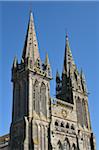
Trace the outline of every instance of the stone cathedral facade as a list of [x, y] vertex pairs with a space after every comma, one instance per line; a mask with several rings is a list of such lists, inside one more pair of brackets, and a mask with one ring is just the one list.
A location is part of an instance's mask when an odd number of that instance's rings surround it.
[[35, 29], [34, 24], [34, 19], [32, 13], [30, 13], [30, 17], [23, 51], [23, 52], [20, 64], [15, 56], [13, 64], [12, 71], [13, 93], [13, 101], [12, 120], [9, 137], [9, 143], [7, 149], [12, 150], [96, 150], [95, 138], [92, 131], [89, 112], [88, 105], [88, 94], [86, 86], [86, 83], [84, 75], [82, 71], [79, 73], [73, 59], [69, 44], [68, 36], [66, 36], [65, 52], [64, 57], [63, 69], [61, 78], [57, 70], [56, 77], [56, 98], [50, 98], [50, 80], [52, 79], [51, 68], [49, 60], [48, 55], [46, 55], [45, 61], [46, 62], [42, 63], [39, 52]]

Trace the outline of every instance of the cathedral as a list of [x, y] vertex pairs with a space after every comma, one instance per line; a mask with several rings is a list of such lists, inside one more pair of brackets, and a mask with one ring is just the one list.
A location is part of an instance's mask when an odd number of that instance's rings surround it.
[[52, 79], [51, 66], [49, 61], [48, 54], [46, 54], [45, 61], [42, 63], [39, 52], [38, 43], [36, 36], [34, 21], [33, 15], [31, 11], [27, 30], [22, 56], [20, 64], [15, 56], [13, 63], [12, 71], [13, 95], [12, 118], [10, 129], [10, 133], [0, 138], [0, 149], [3, 150], [96, 150], [96, 146], [95, 139], [91, 126], [90, 117], [88, 106], [88, 95], [85, 78], [83, 72], [78, 72], [77, 68], [73, 59], [69, 43], [68, 35], [66, 35], [65, 52], [64, 51], [63, 66], [62, 75], [60, 76], [58, 70], [56, 73], [56, 97], [51, 99], [50, 92], [50, 80]]

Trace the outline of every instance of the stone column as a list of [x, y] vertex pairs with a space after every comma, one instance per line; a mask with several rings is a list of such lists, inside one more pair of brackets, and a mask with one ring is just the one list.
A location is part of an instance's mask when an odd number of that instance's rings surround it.
[[32, 81], [31, 74], [29, 74], [29, 83], [28, 96], [28, 104], [29, 102], [28, 108], [29, 112], [27, 113], [29, 113], [29, 117], [32, 117], [32, 106], [33, 108], [32, 102], [33, 104], [32, 95]]
[[48, 129], [46, 125], [45, 127], [45, 137], [44, 135], [45, 141], [45, 150], [48, 150]]
[[25, 128], [24, 126], [25, 130], [25, 136], [24, 145], [24, 149], [29, 150], [29, 123], [27, 117], [23, 118], [25, 119]]
[[45, 150], [44, 145], [44, 126], [42, 124], [41, 128], [42, 132], [42, 146], [41, 144], [42, 150]]
[[38, 124], [38, 149], [41, 150], [41, 146], [40, 135], [40, 124]]

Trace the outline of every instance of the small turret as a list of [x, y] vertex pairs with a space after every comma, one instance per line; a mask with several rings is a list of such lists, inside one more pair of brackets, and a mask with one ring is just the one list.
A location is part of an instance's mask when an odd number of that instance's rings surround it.
[[80, 75], [82, 88], [83, 92], [87, 92], [86, 82], [84, 73], [83, 72], [81, 68], [81, 72]]
[[46, 54], [45, 61], [43, 65], [43, 69], [45, 72], [46, 70], [47, 76], [51, 77], [52, 76], [51, 71], [51, 66], [50, 66], [48, 54]]
[[48, 54], [46, 54], [45, 63], [46, 66], [50, 66]]
[[58, 71], [57, 69], [56, 76], [56, 97], [59, 98], [60, 97], [61, 89], [61, 83], [60, 76]]

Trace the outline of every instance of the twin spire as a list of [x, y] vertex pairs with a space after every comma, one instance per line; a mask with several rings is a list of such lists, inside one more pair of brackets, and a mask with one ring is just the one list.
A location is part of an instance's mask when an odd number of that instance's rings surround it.
[[36, 73], [41, 75], [50, 79], [52, 78], [51, 75], [51, 69], [49, 61], [48, 54], [46, 54], [45, 62], [43, 64], [41, 61], [39, 51], [37, 39], [36, 34], [35, 28], [33, 15], [31, 11], [30, 14], [30, 16], [28, 25], [27, 32], [25, 40], [25, 42], [22, 55], [21, 63], [19, 65], [17, 60], [16, 56], [13, 63], [13, 70], [14, 72], [15, 68], [20, 70], [23, 69], [21, 70], [26, 69], [30, 69]]
[[28, 26], [27, 33], [26, 37], [23, 51], [22, 58], [25, 59], [29, 57], [33, 59], [34, 63], [38, 58], [40, 59], [39, 51], [38, 48], [38, 44], [35, 30], [34, 21], [33, 15], [31, 11], [30, 13], [30, 16]]
[[64, 58], [63, 71], [62, 73], [67, 75], [68, 76], [69, 76], [70, 70], [71, 67], [75, 65], [74, 62], [70, 48], [69, 43], [68, 35], [66, 35], [66, 39], [65, 50]]

